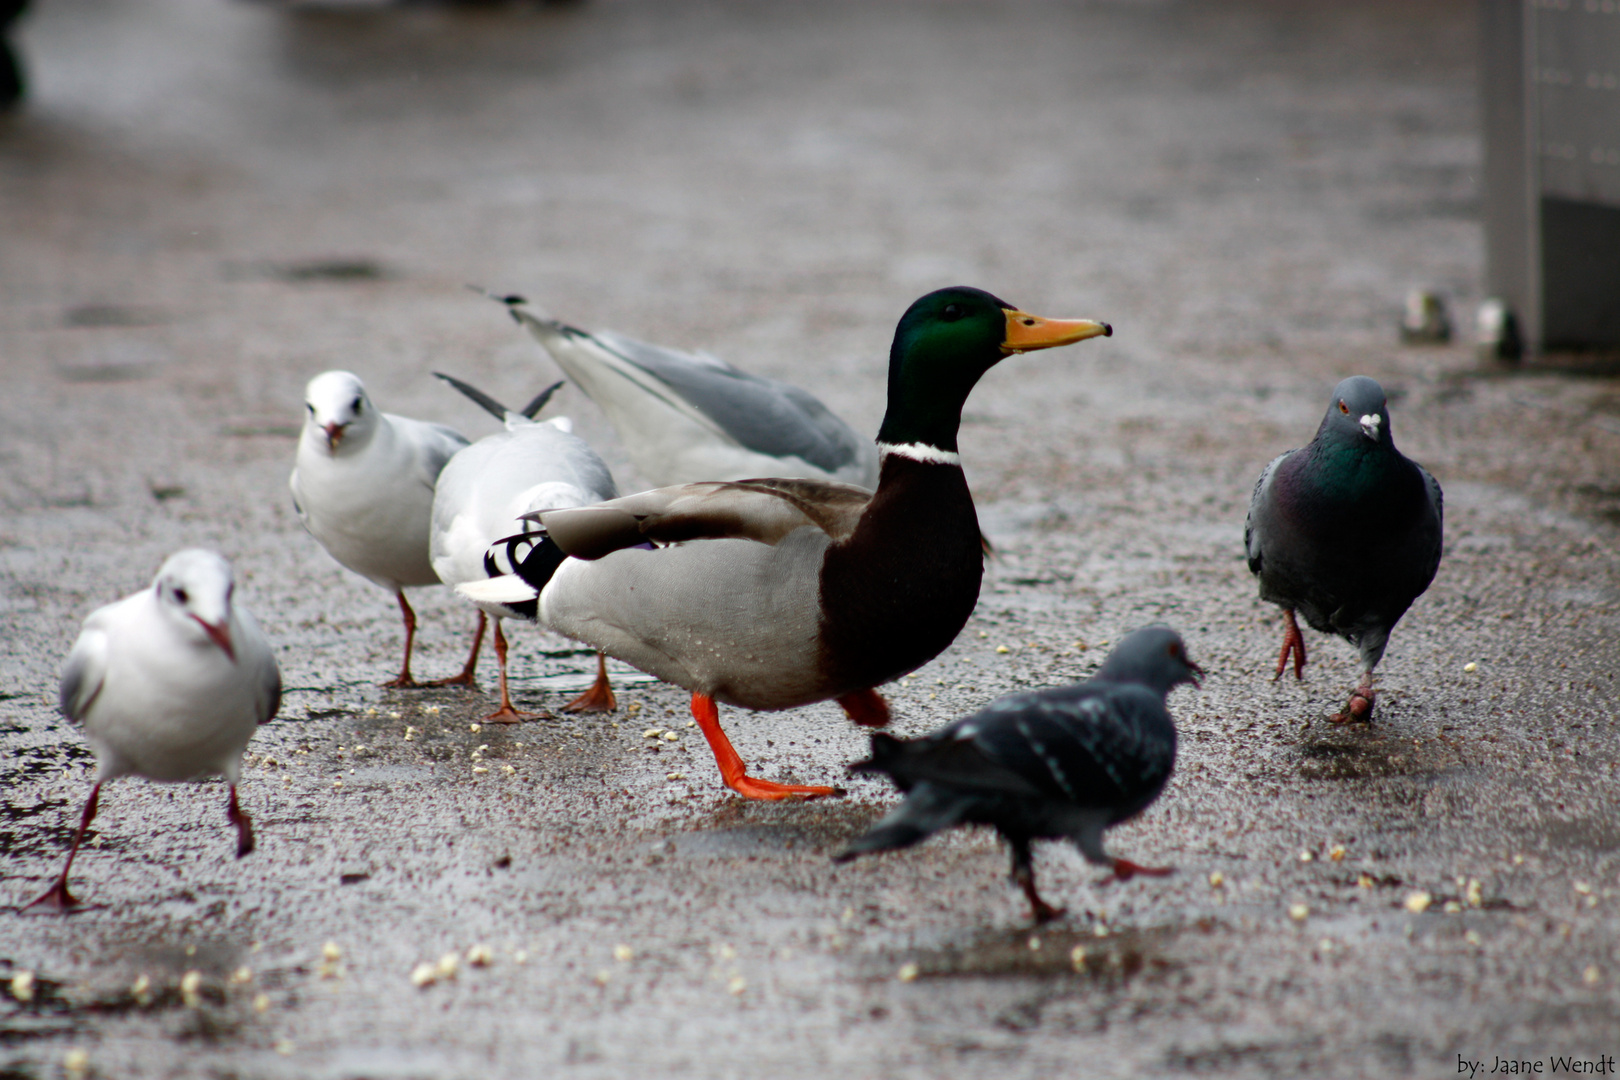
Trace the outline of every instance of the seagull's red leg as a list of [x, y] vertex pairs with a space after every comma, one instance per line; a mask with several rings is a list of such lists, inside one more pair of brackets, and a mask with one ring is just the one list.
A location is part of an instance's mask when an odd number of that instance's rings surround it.
[[598, 674], [592, 687], [562, 707], [564, 712], [573, 713], [612, 713], [616, 708], [616, 700], [609, 682], [605, 665], [605, 655], [598, 651]]
[[717, 705], [710, 696], [694, 692], [691, 705], [693, 715], [713, 751], [724, 783], [745, 797], [755, 799], [778, 800], [794, 796], [822, 796], [843, 794], [842, 789], [822, 786], [780, 784], [747, 776], [745, 764], [735, 750], [720, 725]]
[[538, 718], [548, 715], [519, 711], [513, 706], [508, 692], [507, 671], [507, 642], [503, 632], [500, 619], [495, 619], [494, 646], [499, 665], [499, 684], [501, 704], [497, 710], [484, 717], [483, 721], [489, 723], [518, 723], [525, 719]]
[[840, 696], [836, 700], [846, 713], [850, 720], [864, 727], [879, 728], [887, 726], [891, 719], [889, 708], [884, 698], [873, 689], [868, 688]]
[[1121, 858], [1112, 858], [1111, 863], [1112, 873], [1098, 884], [1107, 884], [1113, 882], [1125, 882], [1136, 876], [1167, 876], [1174, 873], [1174, 867], [1146, 867]]
[[1330, 717], [1330, 721], [1335, 723], [1354, 722], [1370, 722], [1376, 695], [1372, 685], [1373, 674], [1369, 671], [1365, 673], [1359, 685], [1352, 693], [1344, 710]]
[[416, 617], [402, 590], [396, 590], [396, 597], [402, 614], [405, 630], [405, 640], [402, 667], [399, 675], [394, 679], [380, 685], [385, 688], [415, 689], [419, 687], [412, 677], [410, 671], [410, 662], [416, 627]]
[[250, 819], [240, 806], [236, 784], [231, 784], [227, 812], [228, 820], [235, 825], [238, 833], [238, 840], [236, 857], [239, 859], [251, 853], [255, 848], [255, 839]]
[[53, 886], [44, 893], [24, 906], [24, 910], [39, 905], [44, 905], [59, 911], [66, 911], [82, 903], [70, 894], [67, 883], [71, 867], [86, 831], [96, 812], [101, 784], [98, 780], [94, 785], [84, 810], [66, 862]]
[[485, 613], [480, 608], [470, 653], [461, 674], [427, 683], [428, 687], [438, 687], [455, 686], [474, 687], [476, 666], [480, 653], [487, 620]]
[[1305, 642], [1297, 623], [1293, 609], [1284, 609], [1285, 633], [1283, 647], [1278, 662], [1274, 680], [1280, 679], [1287, 666], [1290, 654], [1294, 653], [1294, 669], [1297, 680], [1301, 680], [1303, 668], [1306, 663], [1306, 653]]

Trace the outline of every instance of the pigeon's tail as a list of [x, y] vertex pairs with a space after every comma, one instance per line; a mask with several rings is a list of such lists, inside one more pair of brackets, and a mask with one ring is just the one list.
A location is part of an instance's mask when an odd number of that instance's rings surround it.
[[[834, 857], [834, 862], [843, 863], [870, 852], [897, 849], [915, 845], [934, 833], [958, 823], [967, 812], [972, 802], [971, 798], [925, 782], [914, 787], [904, 803]], [[886, 738], [895, 743], [900, 741], [878, 734], [873, 742]]]

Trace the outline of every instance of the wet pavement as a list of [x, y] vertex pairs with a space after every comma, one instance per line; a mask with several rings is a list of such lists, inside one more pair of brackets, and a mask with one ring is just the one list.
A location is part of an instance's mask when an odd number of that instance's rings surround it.
[[[243, 791], [261, 846], [235, 862], [223, 786], [111, 785], [73, 881], [88, 908], [69, 917], [0, 911], [0, 975], [35, 972], [32, 1001], [0, 991], [0, 1077], [57, 1077], [77, 1050], [95, 1076], [434, 1078], [501, 1076], [1455, 1076], [1496, 1063], [1620, 1054], [1620, 694], [1620, 386], [1587, 367], [1481, 369], [1467, 345], [1402, 348], [1394, 328], [1408, 287], [1440, 289], [1465, 326], [1483, 280], [1473, 10], [1469, 3], [1304, 4], [652, 3], [289, 12], [270, 3], [38, 3], [20, 34], [36, 84], [31, 108], [0, 126], [0, 628], [0, 751], [6, 786], [1, 903], [23, 903], [56, 872], [90, 783], [88, 751], [54, 709], [56, 670], [86, 612], [147, 582], [166, 553], [191, 543], [218, 546], [278, 649], [289, 692], [251, 748]], [[1110, 837], [1116, 852], [1180, 872], [1105, 889], [1069, 849], [1037, 849], [1042, 890], [1071, 915], [1034, 933], [994, 837], [969, 831], [835, 869], [827, 858], [894, 800], [881, 781], [854, 778], [840, 800], [757, 806], [728, 796], [677, 692], [618, 666], [619, 714], [476, 730], [486, 692], [378, 690], [397, 662], [399, 617], [388, 595], [336, 567], [299, 528], [286, 489], [304, 380], [329, 366], [359, 371], [381, 407], [487, 434], [493, 422], [427, 375], [445, 369], [508, 401], [527, 401], [556, 371], [499, 309], [462, 286], [520, 292], [561, 317], [719, 356], [810, 388], [863, 432], [877, 429], [893, 322], [925, 290], [977, 284], [1037, 313], [1110, 320], [1115, 338], [1005, 361], [971, 398], [960, 442], [986, 531], [997, 546], [977, 613], [952, 649], [891, 691], [899, 732], [922, 733], [1005, 692], [1083, 678], [1118, 636], [1153, 619], [1176, 625], [1210, 678], [1171, 700], [1184, 738], [1177, 776], [1161, 802]], [[1438, 578], [1394, 634], [1371, 727], [1328, 725], [1358, 675], [1350, 646], [1315, 635], [1305, 681], [1271, 682], [1281, 620], [1257, 599], [1240, 550], [1249, 486], [1268, 459], [1310, 437], [1335, 381], [1357, 371], [1384, 381], [1398, 443], [1445, 485], [1448, 546]], [[831, 705], [723, 720], [757, 776], [838, 781], [865, 738]], [[518, 626], [513, 670], [519, 706], [556, 706], [590, 680], [591, 655], [558, 637]], [[472, 612], [441, 590], [420, 590], [420, 675], [458, 670]], [[639, 481], [599, 411], [570, 387], [557, 400], [632, 490]], [[411, 973], [450, 952], [457, 974], [418, 988]]]

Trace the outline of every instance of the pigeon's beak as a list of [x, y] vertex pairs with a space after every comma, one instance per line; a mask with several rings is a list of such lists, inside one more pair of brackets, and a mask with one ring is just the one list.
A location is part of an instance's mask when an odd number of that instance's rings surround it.
[[1198, 665], [1187, 659], [1186, 664], [1190, 672], [1188, 680], [1195, 688], [1200, 688], [1202, 679], [1205, 674], [1204, 670]]
[[218, 624], [210, 623], [197, 616], [193, 615], [193, 617], [204, 630], [211, 640], [221, 648], [234, 664], [235, 660], [234, 650], [229, 630], [228, 624], [222, 623]]
[[1375, 442], [1380, 442], [1382, 417], [1379, 413], [1360, 416], [1359, 425], [1364, 435]]
[[326, 425], [323, 429], [326, 435], [329, 452], [335, 452], [343, 437], [346, 425], [333, 422]]
[[1005, 309], [1006, 329], [1002, 349], [1010, 354], [1066, 345], [1096, 336], [1112, 336], [1112, 327], [1106, 323], [1087, 319], [1067, 320], [1047, 319], [1014, 309]]

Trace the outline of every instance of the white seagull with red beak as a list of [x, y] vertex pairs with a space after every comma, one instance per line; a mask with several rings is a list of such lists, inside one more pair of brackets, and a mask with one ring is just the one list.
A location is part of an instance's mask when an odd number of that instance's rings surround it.
[[[347, 371], [328, 371], [313, 378], [306, 387], [306, 415], [290, 482], [296, 508], [305, 527], [337, 562], [396, 595], [406, 631], [401, 673], [383, 686], [417, 687], [409, 669], [417, 618], [403, 591], [405, 587], [441, 584], [430, 560], [431, 517], [436, 480], [448, 459], [469, 444], [467, 439], [449, 427], [378, 411], [359, 377]], [[443, 682], [470, 684], [484, 624], [480, 620], [471, 659], [461, 675]]]
[[238, 828], [237, 858], [254, 850], [251, 822], [238, 803], [237, 788], [242, 756], [257, 727], [277, 714], [281, 693], [281, 677], [269, 643], [251, 613], [233, 603], [234, 582], [230, 564], [216, 552], [187, 548], [166, 560], [150, 587], [96, 610], [87, 618], [64, 666], [60, 686], [60, 709], [70, 720], [82, 724], [97, 760], [96, 777], [68, 858], [54, 885], [29, 905], [47, 905], [63, 910], [79, 904], [66, 887], [74, 856], [94, 815], [103, 783], [134, 774], [159, 782], [182, 782], [222, 774], [231, 788], [226, 816]]

